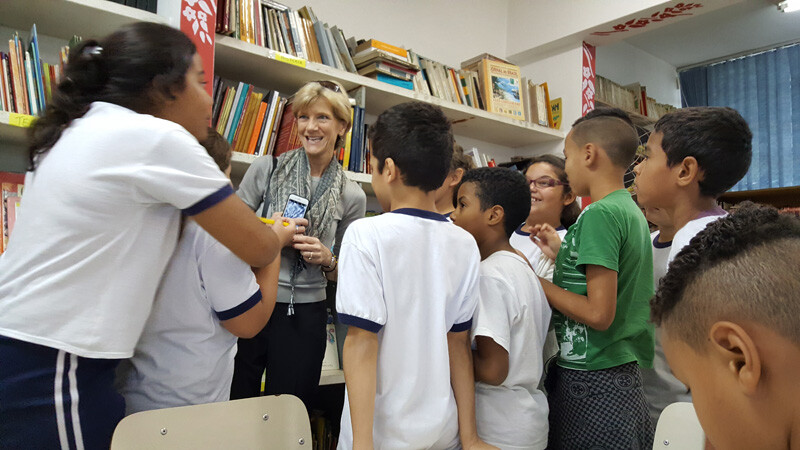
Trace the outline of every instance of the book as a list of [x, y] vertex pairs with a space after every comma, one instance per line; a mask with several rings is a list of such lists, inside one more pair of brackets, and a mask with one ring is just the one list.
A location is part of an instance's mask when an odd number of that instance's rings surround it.
[[369, 39], [356, 46], [354, 54], [358, 54], [371, 49], [379, 49], [393, 54], [408, 61], [408, 55], [407, 50], [375, 39]]
[[317, 42], [321, 52], [322, 63], [331, 67], [336, 67], [333, 57], [332, 50], [329, 45], [326, 32], [324, 26], [321, 22], [318, 21], [313, 23], [313, 26], [317, 40]]
[[530, 122], [544, 126], [549, 126], [549, 122], [545, 104], [544, 87], [536, 84], [528, 80], [528, 90], [530, 110], [531, 112]]
[[543, 98], [544, 106], [547, 116], [547, 126], [554, 128], [554, 123], [552, 113], [550, 106], [550, 101], [549, 90], [546, 82], [540, 84]]
[[377, 60], [379, 60], [391, 62], [402, 67], [414, 70], [418, 70], [417, 66], [407, 61], [407, 59], [401, 58], [395, 54], [376, 48], [371, 48], [361, 52], [355, 53], [352, 58], [356, 67], [359, 68], [369, 64]]
[[562, 98], [559, 97], [550, 101], [550, 107], [552, 119], [553, 121], [552, 128], [560, 129], [561, 125], [562, 111]]
[[488, 53], [483, 53], [462, 62], [460, 67], [463, 69], [473, 70], [471, 68], [482, 61], [482, 60], [487, 59], [511, 65], [511, 62], [502, 58], [497, 57]]
[[478, 71], [481, 84], [481, 90], [487, 111], [502, 115], [516, 120], [525, 120], [525, 115], [520, 95], [520, 70], [518, 66], [483, 58], [478, 65]]
[[36, 27], [34, 23], [31, 30], [31, 39], [29, 45], [29, 50], [32, 58], [32, 67], [36, 82], [38, 105], [38, 111], [45, 111], [45, 97], [43, 81], [43, 70], [38, 41], [38, 35]]
[[344, 65], [344, 62], [341, 57], [331, 31], [327, 23], [323, 24], [323, 28], [325, 32], [328, 44], [328, 48], [330, 49], [335, 68], [342, 70], [347, 70]]
[[366, 76], [376, 72], [381, 73], [401, 79], [401, 80], [412, 81], [418, 71], [414, 71], [386, 61], [377, 61], [358, 69], [357, 73]]
[[251, 155], [255, 153], [256, 146], [260, 136], [263, 131], [265, 118], [269, 104], [263, 101], [260, 103], [258, 111], [256, 115], [256, 119], [251, 136], [250, 141], [247, 146], [246, 153], [251, 154]]
[[377, 72], [371, 74], [366, 77], [370, 78], [375, 79], [379, 81], [410, 90], [414, 90], [413, 82], [409, 80], [404, 80], [382, 73]]
[[284, 109], [280, 122], [277, 140], [275, 144], [274, 153], [273, 151], [274, 156], [278, 156], [290, 150], [297, 148], [297, 146], [293, 146], [293, 143], [299, 140], [297, 136], [297, 132], [296, 119], [293, 113], [291, 104], [287, 104]]
[[351, 55], [346, 43], [343, 32], [337, 26], [333, 26], [330, 30], [333, 36], [338, 51], [344, 63], [345, 68], [348, 72], [355, 73], [357, 71]]

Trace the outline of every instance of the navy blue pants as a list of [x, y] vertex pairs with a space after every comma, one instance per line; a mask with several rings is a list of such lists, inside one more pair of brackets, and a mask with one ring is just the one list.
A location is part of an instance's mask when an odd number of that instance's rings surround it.
[[124, 417], [124, 400], [113, 387], [115, 368], [120, 360], [96, 359], [84, 358], [59, 350], [0, 336], [0, 449], [108, 449], [114, 429], [119, 421]]

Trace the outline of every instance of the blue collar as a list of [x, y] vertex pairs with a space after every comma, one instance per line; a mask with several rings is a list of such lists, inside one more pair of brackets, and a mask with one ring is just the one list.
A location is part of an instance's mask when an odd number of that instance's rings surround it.
[[391, 213], [403, 214], [422, 218], [446, 222], [448, 222], [448, 220], [445, 216], [435, 212], [431, 211], [414, 208], [402, 208], [391, 211]]

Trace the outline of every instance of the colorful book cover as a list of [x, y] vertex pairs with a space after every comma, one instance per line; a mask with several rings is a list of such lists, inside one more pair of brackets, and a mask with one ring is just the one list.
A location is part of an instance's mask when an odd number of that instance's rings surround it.
[[521, 99], [520, 81], [521, 77], [519, 67], [517, 66], [487, 59], [483, 59], [479, 66], [479, 72], [482, 84], [486, 110], [517, 120], [525, 120], [524, 108]]
[[413, 81], [403, 80], [397, 78], [383, 73], [375, 73], [369, 76], [369, 77], [385, 83], [391, 84], [405, 89], [414, 90]]
[[370, 39], [362, 43], [357, 46], [354, 54], [357, 55], [365, 51], [367, 51], [373, 48], [383, 50], [387, 52], [392, 53], [396, 55], [401, 58], [408, 59], [408, 53], [405, 49], [374, 39]]
[[32, 25], [31, 36], [30, 49], [33, 60], [33, 67], [35, 75], [37, 91], [39, 102], [38, 106], [40, 111], [45, 111], [45, 103], [44, 80], [42, 63], [39, 48], [38, 36], [36, 27], [36, 23]]

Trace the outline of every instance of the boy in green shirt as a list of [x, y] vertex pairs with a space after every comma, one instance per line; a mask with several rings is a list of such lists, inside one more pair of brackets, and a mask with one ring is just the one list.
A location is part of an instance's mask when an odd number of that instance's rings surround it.
[[542, 282], [548, 300], [554, 309], [553, 320], [560, 348], [556, 369], [548, 376], [547, 389], [550, 394], [550, 423], [549, 448], [648, 448], [652, 446], [652, 431], [638, 366], [651, 367], [654, 347], [653, 326], [648, 323], [649, 301], [653, 294], [652, 254], [647, 221], [624, 187], [623, 175], [634, 159], [638, 143], [637, 135], [630, 125], [615, 115], [598, 110], [577, 121], [568, 135], [565, 144], [566, 170], [572, 190], [579, 196], [588, 196], [597, 200], [586, 208], [558, 246], [558, 238], [548, 226], [535, 227], [536, 240], [545, 253], [555, 258], [554, 283]]

